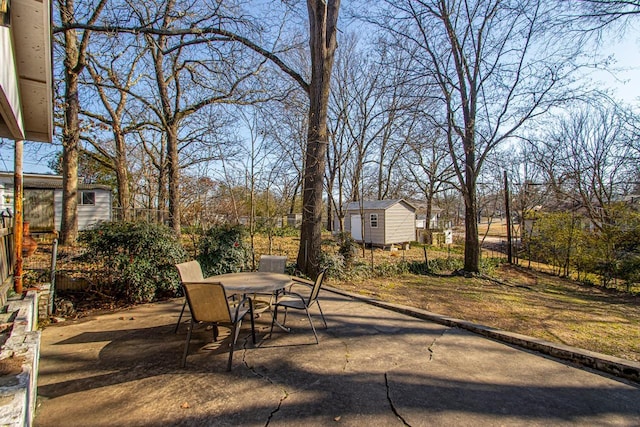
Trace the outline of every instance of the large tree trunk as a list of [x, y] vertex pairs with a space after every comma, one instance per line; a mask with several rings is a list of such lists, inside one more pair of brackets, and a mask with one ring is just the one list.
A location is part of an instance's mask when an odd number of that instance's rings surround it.
[[[79, 76], [86, 64], [86, 53], [89, 42], [90, 30], [85, 30], [79, 43], [78, 34], [75, 29], [65, 29], [64, 34], [64, 41], [65, 57], [64, 61], [65, 83], [65, 91], [64, 95], [65, 109], [64, 114], [65, 120], [62, 133], [63, 151], [63, 200], [60, 236], [60, 243], [64, 245], [72, 245], [76, 243], [78, 234], [77, 216], [78, 196], [77, 192], [78, 182], [78, 162], [80, 131], [79, 123], [80, 103], [78, 94]], [[59, 5], [60, 22], [64, 25], [74, 25], [75, 21], [75, 5], [74, 0], [60, 0]], [[106, 0], [101, 0], [90, 13], [87, 23], [91, 25], [95, 23], [106, 3]]]
[[[77, 216], [78, 196], [77, 192], [78, 182], [78, 148], [80, 132], [79, 127], [79, 116], [80, 108], [78, 90], [79, 83], [78, 79], [81, 68], [78, 63], [79, 58], [77, 34], [75, 30], [66, 30], [65, 35], [65, 58], [64, 62], [65, 70], [65, 109], [64, 114], [65, 120], [62, 134], [63, 152], [62, 157], [63, 179], [63, 196], [60, 239], [61, 245], [72, 245], [76, 243], [78, 234]], [[61, 19], [63, 23], [72, 22], [74, 11], [73, 2], [67, 2], [60, 10]]]
[[180, 203], [179, 186], [180, 172], [178, 146], [178, 137], [176, 128], [168, 128], [167, 133], [168, 181], [169, 187], [168, 193], [169, 203], [169, 224], [178, 237], [181, 233]]
[[463, 192], [465, 204], [465, 263], [464, 270], [468, 272], [475, 273], [479, 272], [480, 254], [480, 248], [478, 230], [476, 183], [477, 174], [474, 169], [476, 163], [474, 150], [467, 149], [465, 157], [465, 180]]
[[308, 276], [314, 277], [320, 270], [319, 260], [321, 252], [322, 210], [323, 183], [328, 141], [327, 116], [331, 75], [337, 43], [336, 38], [339, 0], [307, 0], [310, 30], [310, 43], [312, 74], [309, 89], [310, 106], [309, 111], [309, 124], [303, 185], [303, 207], [300, 245], [297, 261], [298, 268]]
[[117, 181], [118, 197], [118, 201], [121, 211], [123, 221], [128, 221], [131, 219], [130, 208], [130, 198], [129, 177], [127, 168], [126, 145], [123, 134], [122, 133], [119, 128], [115, 135], [115, 158], [114, 165]]

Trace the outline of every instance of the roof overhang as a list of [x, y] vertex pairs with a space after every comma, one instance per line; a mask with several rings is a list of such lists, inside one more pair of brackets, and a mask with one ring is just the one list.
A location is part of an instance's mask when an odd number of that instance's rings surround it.
[[0, 101], [0, 137], [42, 142], [51, 142], [53, 133], [52, 70], [51, 35], [51, 11], [50, 0], [11, 0], [10, 12], [11, 22], [10, 27], [0, 27]]

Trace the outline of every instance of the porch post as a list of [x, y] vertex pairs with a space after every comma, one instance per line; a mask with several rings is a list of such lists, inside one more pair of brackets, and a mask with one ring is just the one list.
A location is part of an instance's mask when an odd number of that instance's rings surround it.
[[23, 259], [22, 255], [23, 237], [23, 140], [19, 139], [15, 141], [14, 158], [14, 224], [13, 228], [14, 236], [15, 265], [14, 272], [14, 289], [16, 293], [21, 294], [23, 290], [22, 276], [23, 274]]

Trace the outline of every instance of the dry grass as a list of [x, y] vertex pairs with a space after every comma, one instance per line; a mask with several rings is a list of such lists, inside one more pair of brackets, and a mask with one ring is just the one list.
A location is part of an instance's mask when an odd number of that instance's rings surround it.
[[402, 277], [354, 281], [329, 281], [332, 286], [381, 299], [427, 310], [436, 313], [526, 335], [640, 362], [640, 298], [611, 292], [598, 288], [586, 288], [560, 278], [505, 265], [495, 273], [501, 282], [478, 278], [468, 279], [457, 276], [426, 276], [406, 275]]
[[[432, 312], [534, 337], [640, 362], [640, 297], [627, 295], [597, 287], [586, 287], [558, 277], [522, 268], [504, 265], [492, 274], [496, 281], [480, 278], [469, 279], [458, 276], [430, 276], [406, 275], [398, 277], [339, 281], [329, 279], [328, 284], [334, 287], [378, 298], [384, 300], [424, 309]], [[424, 261], [423, 248], [412, 248], [407, 251], [392, 252], [388, 250], [374, 249], [373, 254], [374, 263], [397, 262], [403, 259]], [[288, 255], [290, 262], [295, 262], [299, 242], [291, 238], [275, 238], [273, 254]], [[445, 251], [429, 251], [428, 257], [461, 256], [455, 253], [449, 254]], [[256, 253], [264, 253], [265, 243], [261, 237], [256, 242]], [[371, 252], [369, 248], [359, 261], [367, 264], [371, 262]]]

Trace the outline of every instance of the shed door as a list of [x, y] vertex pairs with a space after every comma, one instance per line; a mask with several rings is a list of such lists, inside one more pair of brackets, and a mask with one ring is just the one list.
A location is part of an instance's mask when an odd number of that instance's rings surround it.
[[362, 241], [362, 225], [361, 216], [359, 215], [351, 215], [350, 217], [351, 233], [352, 238], [357, 241]]
[[35, 232], [42, 231], [49, 231], [54, 230], [54, 190], [41, 189], [30, 189], [24, 191], [24, 220], [30, 222], [30, 230]]

